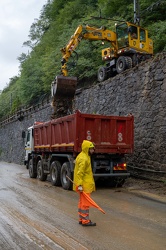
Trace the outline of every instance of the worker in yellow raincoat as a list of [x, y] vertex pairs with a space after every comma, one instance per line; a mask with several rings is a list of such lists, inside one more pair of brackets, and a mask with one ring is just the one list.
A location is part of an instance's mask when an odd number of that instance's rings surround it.
[[94, 145], [91, 141], [84, 140], [82, 144], [82, 149], [81, 153], [77, 156], [75, 165], [74, 174], [74, 179], [73, 190], [79, 192], [80, 197], [78, 205], [79, 223], [83, 226], [96, 226], [96, 223], [93, 223], [89, 218], [89, 206], [87, 205], [85, 200], [81, 194], [84, 191], [89, 197], [91, 192], [95, 191], [95, 184], [93, 176], [92, 168], [91, 163], [91, 155], [94, 153], [95, 149]]

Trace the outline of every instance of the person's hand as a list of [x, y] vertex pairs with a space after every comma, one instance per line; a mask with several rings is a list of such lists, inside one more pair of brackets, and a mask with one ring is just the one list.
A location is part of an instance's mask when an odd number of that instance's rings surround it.
[[83, 188], [80, 184], [80, 186], [78, 186], [78, 191], [83, 192]]

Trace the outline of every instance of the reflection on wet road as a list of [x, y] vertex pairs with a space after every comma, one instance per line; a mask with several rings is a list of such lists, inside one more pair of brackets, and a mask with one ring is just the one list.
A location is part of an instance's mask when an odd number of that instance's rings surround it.
[[161, 250], [166, 249], [166, 240], [165, 236], [166, 228], [166, 205], [134, 196], [133, 194], [123, 192], [123, 189], [115, 189], [97, 188], [96, 192], [92, 194], [92, 198], [103, 208], [106, 214], [102, 214], [98, 209], [90, 208], [90, 214], [91, 220], [97, 223], [97, 227], [83, 227], [77, 223], [77, 207], [78, 197], [75, 192], [63, 190], [61, 187], [53, 187], [49, 181], [43, 182], [36, 179], [30, 179], [28, 173], [24, 166], [0, 162], [0, 249], [5, 250], [36, 250], [40, 249], [51, 250], [62, 250], [60, 249], [79, 250], [91, 249], [98, 250]]

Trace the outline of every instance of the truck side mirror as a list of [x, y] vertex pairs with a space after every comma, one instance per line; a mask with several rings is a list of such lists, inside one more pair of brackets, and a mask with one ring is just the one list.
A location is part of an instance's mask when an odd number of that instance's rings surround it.
[[26, 135], [26, 133], [23, 129], [22, 134], [22, 138], [25, 139]]

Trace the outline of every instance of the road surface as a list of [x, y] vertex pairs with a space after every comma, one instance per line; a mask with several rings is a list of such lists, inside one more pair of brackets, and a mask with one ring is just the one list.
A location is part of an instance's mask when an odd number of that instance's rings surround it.
[[78, 196], [76, 192], [63, 190], [61, 187], [53, 187], [49, 181], [43, 182], [36, 179], [30, 179], [28, 173], [24, 166], [4, 162], [0, 162], [0, 249], [5, 250], [64, 250], [123, 250], [162, 250], [166, 249], [166, 204], [159, 203], [154, 201], [145, 199], [123, 191], [123, 189], [119, 189], [97, 188], [97, 191], [92, 194], [92, 198], [96, 201], [106, 213], [105, 215], [95, 208], [90, 208], [90, 214], [91, 220], [97, 223], [97, 227], [84, 227], [78, 224], [77, 217], [77, 210]]

